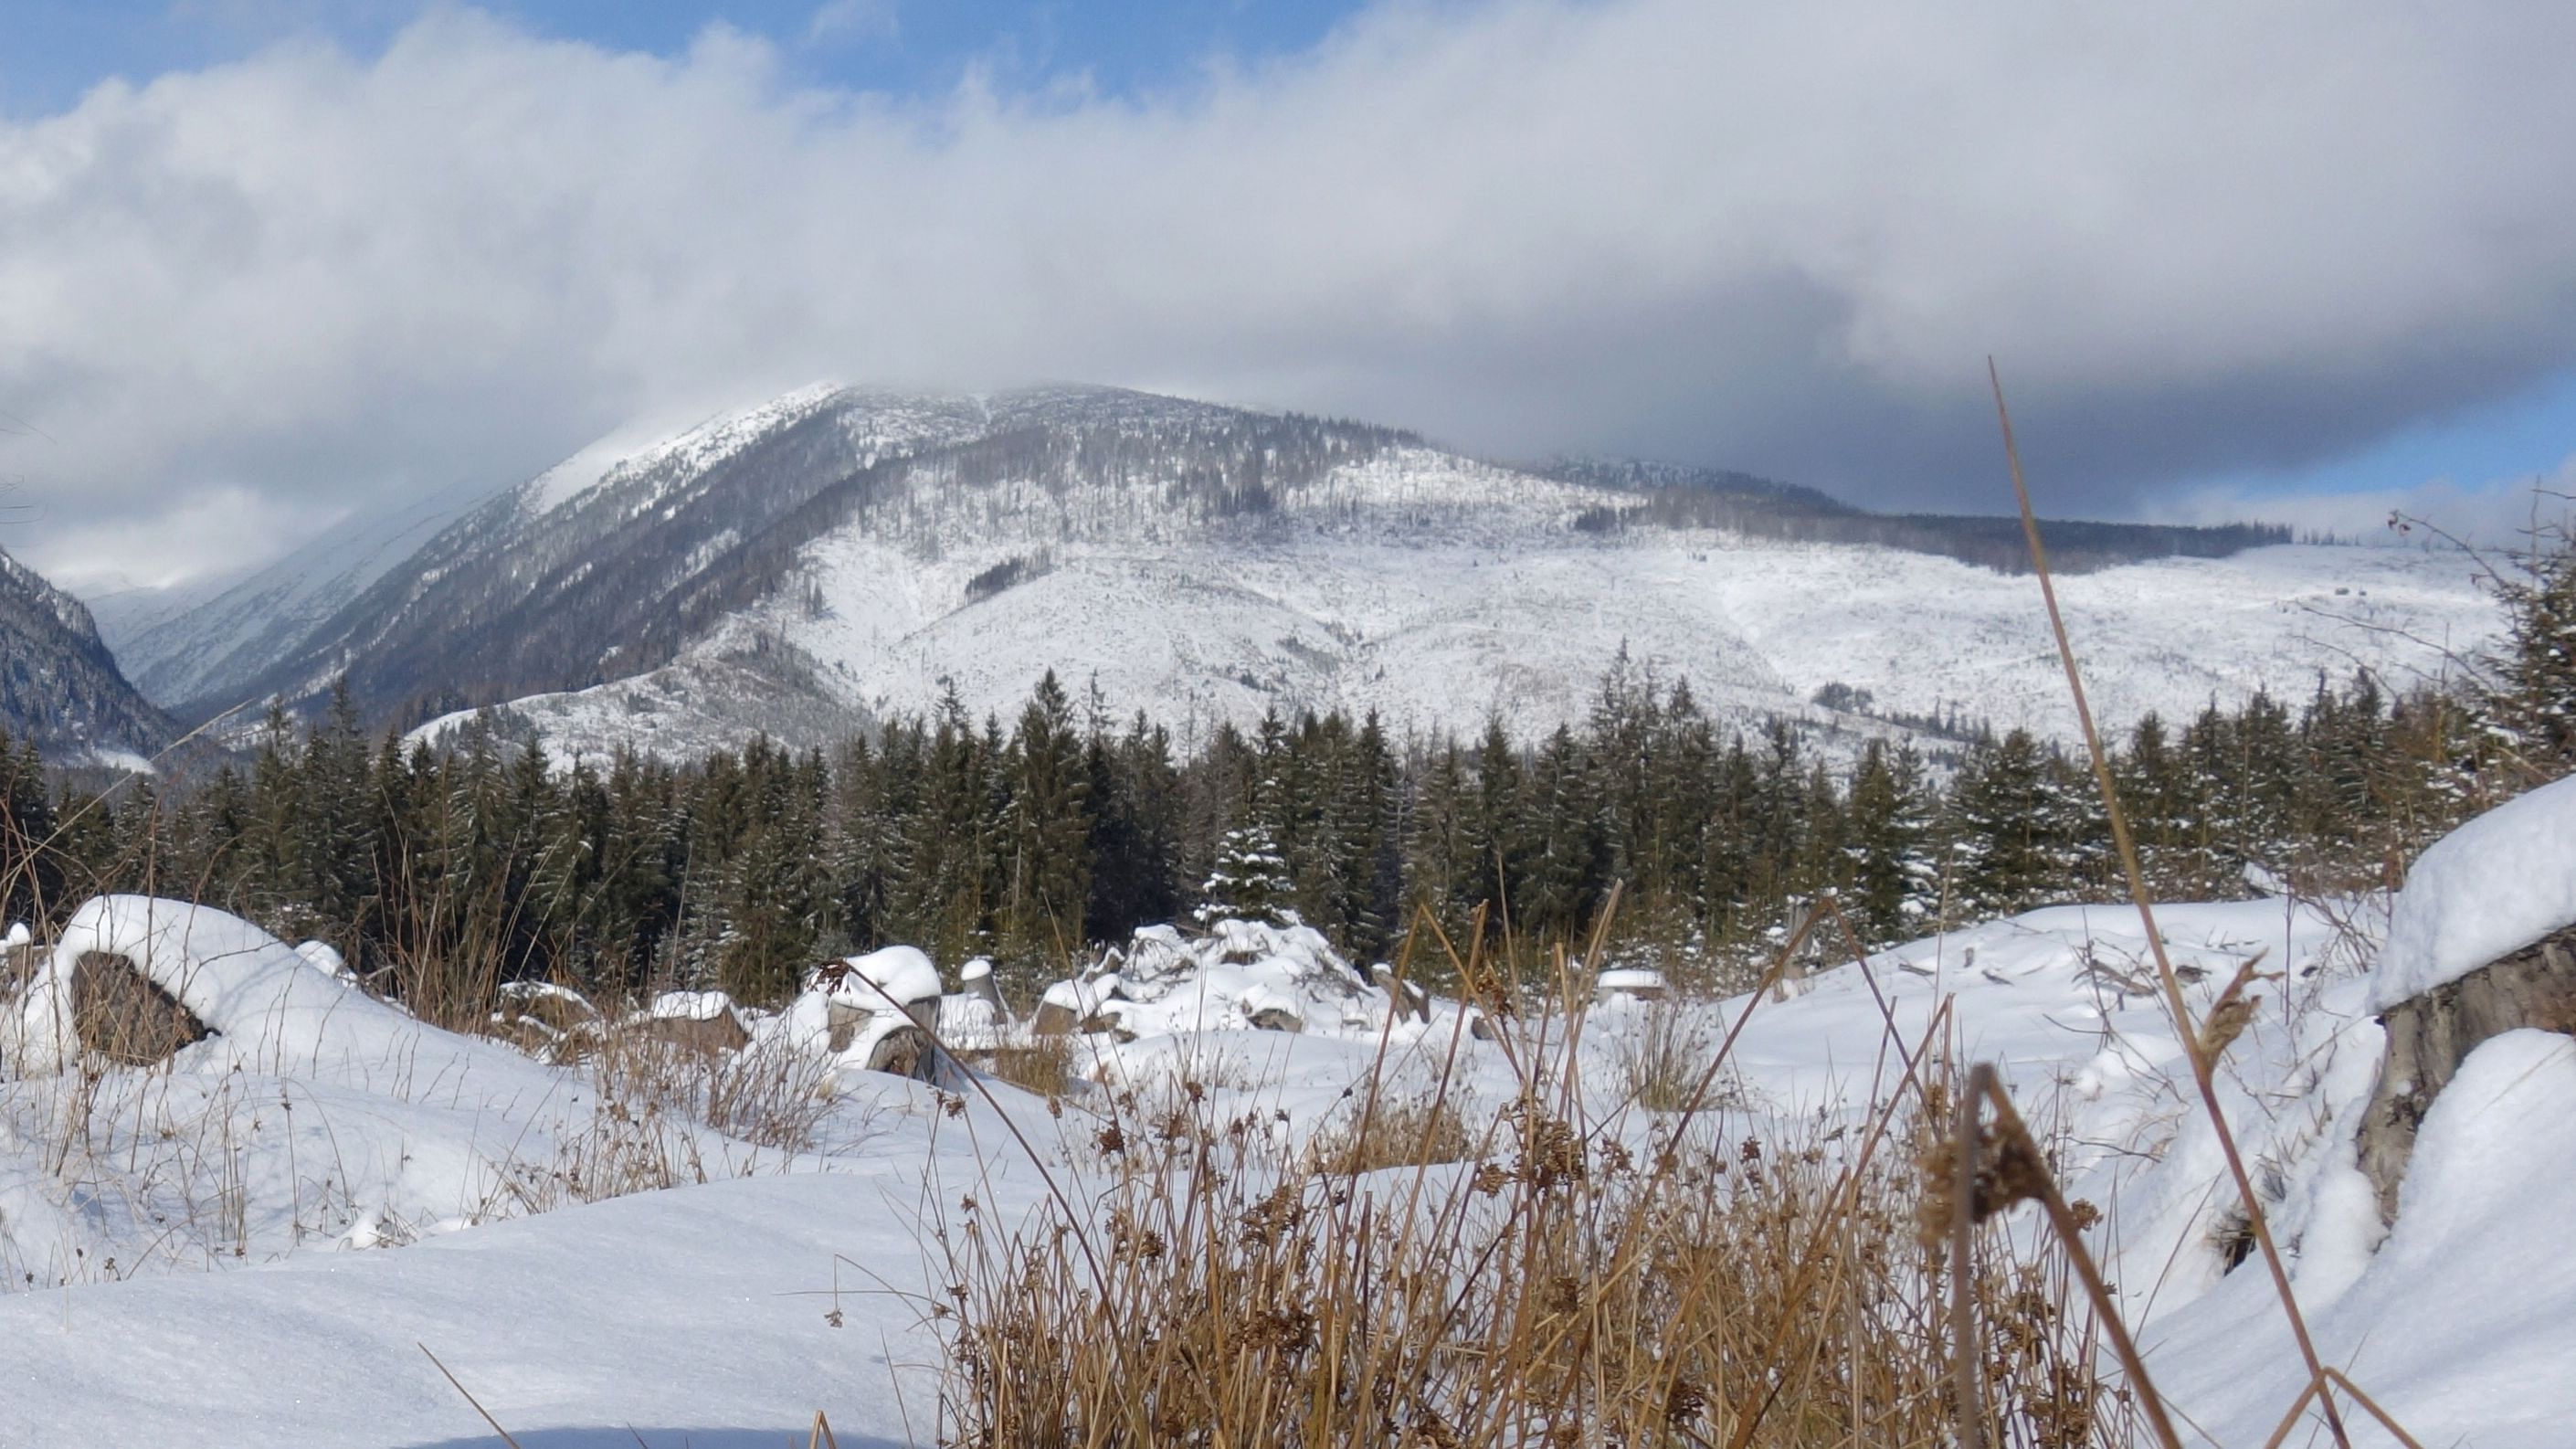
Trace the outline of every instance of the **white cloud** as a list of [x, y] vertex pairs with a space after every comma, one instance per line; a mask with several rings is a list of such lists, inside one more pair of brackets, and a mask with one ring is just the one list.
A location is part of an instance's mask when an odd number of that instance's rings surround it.
[[815, 11], [808, 24], [805, 40], [808, 45], [892, 40], [900, 34], [897, 0], [829, 0]]
[[2152, 511], [2165, 522], [2205, 523], [2252, 518], [2289, 525], [2302, 535], [2406, 545], [2454, 541], [2499, 555], [2576, 540], [2576, 454], [2547, 472], [2466, 484], [2445, 477], [2406, 487], [2357, 490], [2343, 493], [2285, 495], [2258, 490], [2198, 489], [2161, 501]]
[[1000, 94], [976, 77], [934, 105], [795, 89], [766, 45], [718, 27], [670, 60], [537, 39], [473, 12], [433, 11], [374, 58], [285, 44], [242, 63], [95, 90], [70, 112], [0, 130], [0, 403], [60, 441], [0, 440], [0, 464], [47, 505], [20, 550], [50, 568], [98, 567], [87, 538], [236, 490], [294, 515], [467, 478], [527, 473], [639, 409], [824, 375], [988, 385], [1044, 376], [1167, 383], [1229, 398], [1373, 416], [1495, 451], [1580, 447], [1690, 454], [1906, 504], [1998, 504], [1982, 358], [2001, 355], [2035, 471], [2106, 507], [2177, 474], [2309, 462], [2576, 362], [2576, 192], [2562, 177], [2576, 99], [2555, 72], [2576, 46], [2576, 11], [2547, 5], [2428, 9], [2391, 0], [2151, 7], [1980, 4], [1515, 0], [1479, 5], [1388, 4], [1299, 58], [1212, 74], [1155, 100]]

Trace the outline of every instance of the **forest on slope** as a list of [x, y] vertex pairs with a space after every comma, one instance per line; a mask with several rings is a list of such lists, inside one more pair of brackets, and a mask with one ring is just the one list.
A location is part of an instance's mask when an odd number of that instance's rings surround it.
[[[1617, 942], [1715, 984], [1778, 936], [1800, 903], [1830, 890], [1872, 944], [2059, 901], [2116, 895], [2107, 825], [2080, 764], [2024, 732], [1977, 731], [1942, 759], [1875, 742], [1837, 771], [1789, 729], [1722, 731], [1679, 680], [1659, 681], [1620, 658], [1603, 677], [1588, 721], [1525, 739], [1496, 719], [1476, 736], [1393, 738], [1374, 718], [1269, 716], [1252, 732], [1220, 727], [1192, 752], [1148, 716], [1114, 719], [1044, 677], [1014, 720], [974, 719], [956, 702], [820, 751], [758, 743], [678, 765], [627, 753], [565, 767], [483, 728], [443, 750], [364, 732], [347, 691], [310, 727], [274, 713], [251, 762], [167, 794], [140, 778], [95, 796], [48, 772], [31, 742], [0, 750], [0, 909], [47, 920], [99, 889], [184, 894], [246, 915], [288, 939], [319, 937], [399, 993], [542, 976], [613, 996], [668, 986], [717, 986], [753, 1002], [778, 997], [814, 959], [891, 941], [917, 942], [945, 961], [989, 955], [1021, 990], [1134, 929], [1211, 907], [1250, 917], [1293, 911], [1361, 960], [1390, 955], [1419, 921], [1539, 943], [1577, 938], [1618, 890]], [[2154, 888], [2175, 898], [2228, 899], [2283, 880], [2306, 887], [2374, 884], [2464, 815], [2576, 762], [2576, 564], [2563, 552], [2505, 587], [2511, 633], [2469, 688], [2391, 691], [2366, 675], [2171, 723], [2150, 716], [2116, 746], [2113, 761]]]

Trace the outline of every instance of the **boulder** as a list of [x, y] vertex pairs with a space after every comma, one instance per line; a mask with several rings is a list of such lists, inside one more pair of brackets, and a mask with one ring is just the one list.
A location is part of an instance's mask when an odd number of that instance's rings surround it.
[[626, 1024], [647, 1039], [709, 1054], [740, 1051], [750, 1043], [750, 1034], [729, 996], [718, 991], [669, 991], [656, 996], [645, 1009]]
[[960, 969], [961, 994], [982, 999], [993, 1007], [996, 1015], [1007, 1015], [1007, 1008], [1000, 993], [992, 964], [987, 958], [978, 957], [969, 960]]

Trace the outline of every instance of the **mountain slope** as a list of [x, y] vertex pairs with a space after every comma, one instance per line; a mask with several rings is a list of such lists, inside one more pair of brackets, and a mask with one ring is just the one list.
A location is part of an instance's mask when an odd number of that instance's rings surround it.
[[[1051, 528], [1125, 527], [1267, 509], [1276, 495], [1397, 434], [1350, 425], [1274, 418], [1106, 389], [1044, 388], [989, 399], [814, 388], [712, 420], [680, 436], [635, 450], [593, 450], [476, 508], [368, 588], [275, 664], [184, 703], [183, 712], [205, 713], [241, 693], [311, 698], [344, 670], [363, 709], [403, 717], [629, 677], [660, 666], [780, 585], [799, 548], [858, 509], [879, 520], [951, 515], [915, 485], [935, 477], [1008, 533], [1030, 500], [1007, 487], [998, 506], [990, 489], [1038, 478], [1060, 496], [1076, 478], [1117, 476], [1144, 489], [1114, 516], [1057, 508]], [[920, 473], [914, 461], [935, 456], [940, 468]]]
[[167, 701], [211, 699], [217, 707], [238, 702], [240, 683], [276, 666], [369, 586], [413, 558], [423, 545], [493, 494], [491, 487], [470, 485], [440, 492], [380, 514], [359, 514], [260, 569], [177, 590], [116, 594], [90, 600], [100, 632], [136, 687], [153, 699]]
[[[1495, 712], [1527, 730], [1579, 716], [1620, 649], [1738, 725], [1789, 714], [1843, 738], [1911, 732], [1898, 718], [1981, 718], [2066, 737], [2072, 725], [2029, 581], [2004, 572], [1991, 520], [1890, 518], [1745, 475], [1649, 464], [1574, 462], [1527, 470], [1460, 457], [1397, 430], [1069, 385], [974, 397], [812, 387], [676, 431], [631, 430], [479, 503], [400, 560], [296, 615], [198, 670], [180, 713], [198, 718], [250, 696], [315, 701], [343, 671], [367, 714], [414, 725], [504, 705], [569, 751], [629, 742], [680, 754], [766, 732], [804, 744], [931, 704], [950, 685], [974, 712], [1009, 713], [1047, 668], [1119, 716], [1143, 708], [1186, 728], [1306, 708], [1377, 709], [1398, 725], [1471, 729]], [[2496, 610], [2449, 562], [2396, 550], [2270, 546], [2272, 530], [2051, 525], [2075, 572], [2064, 589], [2107, 723], [2238, 699], [2258, 688], [2299, 694], [2358, 665], [2403, 679], [2490, 635]]]
[[[1882, 716], [1983, 718], [2071, 739], [2073, 720], [2029, 579], [1961, 561], [1977, 525], [1929, 538], [1896, 519], [1915, 547], [1781, 537], [1781, 530], [1641, 512], [1641, 503], [1683, 487], [1800, 521], [1891, 522], [1756, 480], [1633, 468], [1520, 471], [1440, 452], [1403, 433], [1082, 390], [992, 400], [984, 435], [881, 462], [812, 492], [691, 584], [681, 646], [650, 669], [515, 700], [512, 711], [568, 752], [628, 743], [682, 755], [765, 731], [806, 743], [890, 712], [926, 709], [951, 685], [973, 712], [1008, 715], [1047, 668], [1118, 715], [1143, 707], [1185, 728], [1305, 708], [1377, 709], [1398, 726], [1471, 729], [1493, 712], [1528, 730], [1581, 716], [1615, 655], [1692, 684], [1703, 704], [1742, 726], [1785, 714], [1842, 737], [1906, 732]], [[2122, 726], [2148, 710], [2180, 715], [2263, 688], [2296, 695], [2362, 664], [2399, 680], [2442, 668], [2442, 647], [2471, 648], [2494, 627], [2493, 607], [2448, 560], [2399, 550], [2264, 546], [2265, 532], [2057, 524], [2093, 565], [2062, 585], [2105, 720]]]
[[170, 720], [129, 684], [99, 637], [87, 607], [0, 551], [0, 725], [20, 740], [31, 738], [54, 763], [133, 764], [158, 752], [175, 736]]

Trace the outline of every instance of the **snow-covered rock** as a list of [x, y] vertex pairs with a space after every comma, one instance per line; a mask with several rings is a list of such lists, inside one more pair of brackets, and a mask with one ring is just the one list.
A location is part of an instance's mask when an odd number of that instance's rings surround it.
[[2474, 819], [2425, 850], [2416, 861], [2395, 904], [2374, 975], [2371, 1005], [2380, 1011], [2455, 980], [2576, 922], [2576, 777], [2531, 791]]

